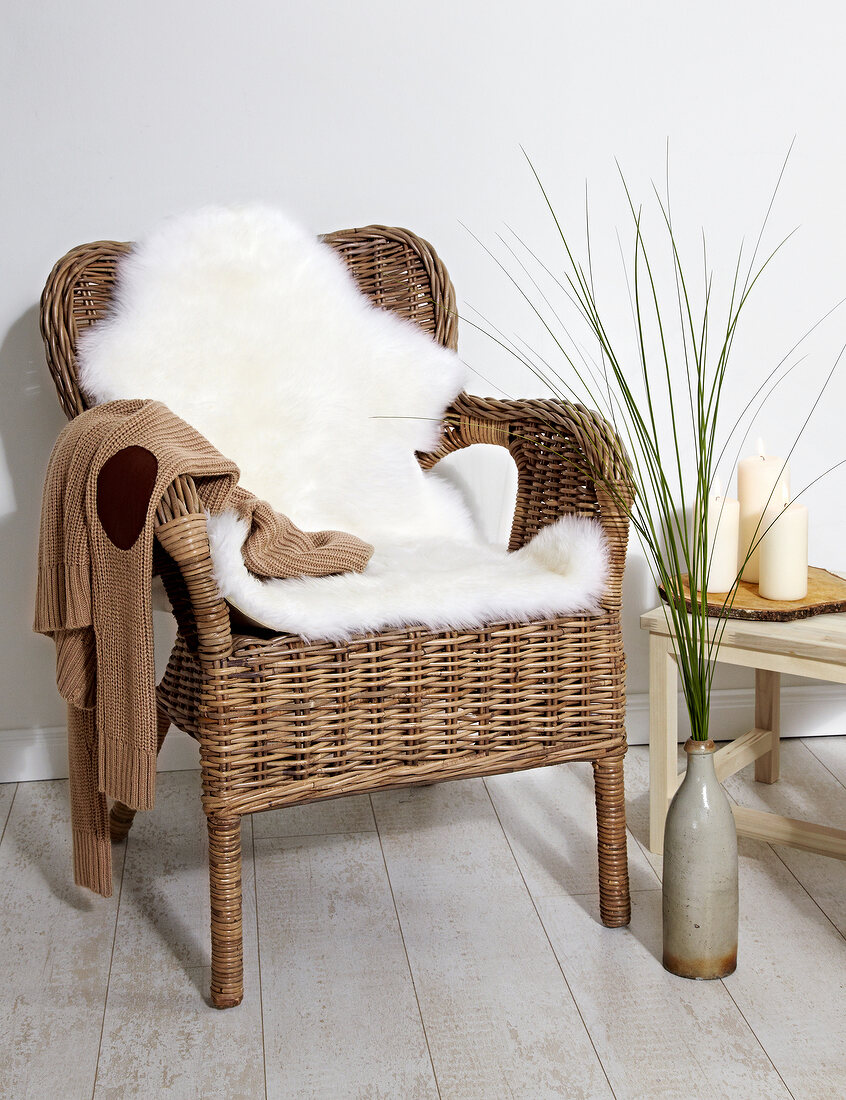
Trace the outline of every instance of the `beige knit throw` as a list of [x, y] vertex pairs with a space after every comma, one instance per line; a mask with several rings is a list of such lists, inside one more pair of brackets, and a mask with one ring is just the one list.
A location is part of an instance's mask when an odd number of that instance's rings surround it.
[[[54, 637], [57, 653], [57, 685], [68, 704], [68, 740], [75, 881], [107, 897], [112, 894], [107, 795], [134, 809], [149, 809], [154, 801], [157, 748], [157, 732], [151, 596], [155, 510], [166, 488], [178, 475], [192, 475], [204, 508], [213, 515], [231, 506], [251, 523], [243, 554], [250, 570], [264, 577], [317, 576], [364, 569], [373, 549], [353, 536], [336, 532], [305, 533], [238, 485], [238, 469], [197, 432], [159, 402], [132, 400], [102, 404], [77, 416], [60, 434], [48, 465], [42, 506], [34, 630]], [[158, 463], [143, 530], [128, 550], [114, 546], [99, 520], [97, 509], [98, 475], [106, 462], [127, 446], [147, 448]]]

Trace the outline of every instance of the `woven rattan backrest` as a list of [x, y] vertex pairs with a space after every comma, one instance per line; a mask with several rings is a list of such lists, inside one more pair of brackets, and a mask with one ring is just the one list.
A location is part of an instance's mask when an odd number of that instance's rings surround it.
[[[458, 340], [454, 292], [448, 274], [431, 245], [407, 230], [376, 225], [328, 234], [324, 239], [341, 253], [364, 293], [378, 306], [389, 309], [417, 323], [443, 345], [454, 348]], [[58, 261], [49, 277], [41, 298], [41, 328], [48, 364], [64, 412], [71, 419], [89, 406], [77, 380], [76, 349], [79, 333], [104, 315], [112, 301], [118, 260], [132, 248], [130, 243], [103, 241], [78, 246]]]

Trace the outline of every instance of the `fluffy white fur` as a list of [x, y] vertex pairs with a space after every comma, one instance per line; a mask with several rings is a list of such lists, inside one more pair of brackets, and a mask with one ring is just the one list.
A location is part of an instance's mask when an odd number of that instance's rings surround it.
[[607, 571], [607, 551], [601, 529], [593, 520], [568, 516], [540, 532], [529, 544], [511, 554], [496, 546], [435, 539], [420, 539], [379, 543], [365, 573], [316, 578], [303, 577], [284, 581], [263, 581], [246, 571], [241, 553], [247, 525], [229, 512], [209, 520], [216, 576], [229, 601], [257, 622], [312, 638], [343, 639], [358, 632], [417, 623], [433, 629], [474, 626], [497, 619], [518, 620], [541, 618], [567, 611], [586, 610], [603, 588]]
[[377, 547], [365, 574], [261, 582], [247, 571], [240, 552], [246, 529], [232, 513], [210, 519], [209, 532], [217, 580], [225, 597], [257, 621], [312, 638], [336, 638], [393, 625], [419, 624], [433, 628], [474, 626], [500, 618], [517, 619], [594, 610], [606, 582], [607, 554], [601, 530], [593, 521], [576, 517], [563, 518], [514, 555], [481, 542], [457, 490], [436, 472], [423, 474], [413, 453], [434, 446], [445, 408], [464, 386], [464, 368], [455, 354], [439, 347], [416, 326], [374, 307], [363, 297], [336, 253], [275, 209], [253, 206], [238, 208], [210, 208], [166, 222], [122, 261], [114, 311], [105, 321], [86, 331], [80, 342], [80, 378], [84, 389], [100, 402], [133, 396], [160, 399], [239, 465], [242, 484], [308, 530], [332, 528], [353, 532]]

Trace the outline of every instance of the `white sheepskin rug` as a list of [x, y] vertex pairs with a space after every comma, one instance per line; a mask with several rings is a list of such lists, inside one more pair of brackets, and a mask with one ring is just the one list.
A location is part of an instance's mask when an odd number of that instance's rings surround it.
[[262, 581], [247, 571], [240, 551], [247, 529], [232, 512], [209, 518], [209, 534], [217, 581], [226, 600], [259, 623], [314, 639], [340, 639], [393, 626], [420, 625], [434, 629], [473, 627], [496, 621], [596, 612], [607, 574], [607, 552], [601, 528], [593, 519], [562, 517], [514, 554], [481, 541], [458, 490], [436, 471], [423, 473], [414, 454], [435, 447], [444, 410], [463, 388], [466, 373], [460, 360], [413, 324], [369, 304], [334, 250], [271, 207], [254, 205], [235, 208], [211, 207], [167, 221], [121, 261], [114, 307], [108, 318], [82, 334], [79, 351], [81, 385], [99, 403], [120, 398], [159, 399], [202, 433], [241, 469], [241, 484], [306, 530], [338, 529], [352, 533], [375, 545], [374, 555], [363, 574]]

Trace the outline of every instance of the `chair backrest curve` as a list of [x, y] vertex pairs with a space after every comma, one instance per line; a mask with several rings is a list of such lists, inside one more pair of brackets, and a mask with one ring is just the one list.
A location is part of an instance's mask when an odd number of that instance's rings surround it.
[[[322, 238], [340, 253], [364, 293], [377, 305], [416, 322], [445, 347], [457, 347], [457, 319], [454, 290], [448, 273], [431, 245], [406, 229], [373, 225], [327, 234]], [[47, 361], [64, 412], [70, 420], [91, 404], [79, 387], [77, 374], [76, 351], [79, 332], [106, 314], [113, 296], [118, 262], [133, 246], [128, 242], [100, 241], [76, 246], [55, 264], [42, 293], [40, 320]]]

